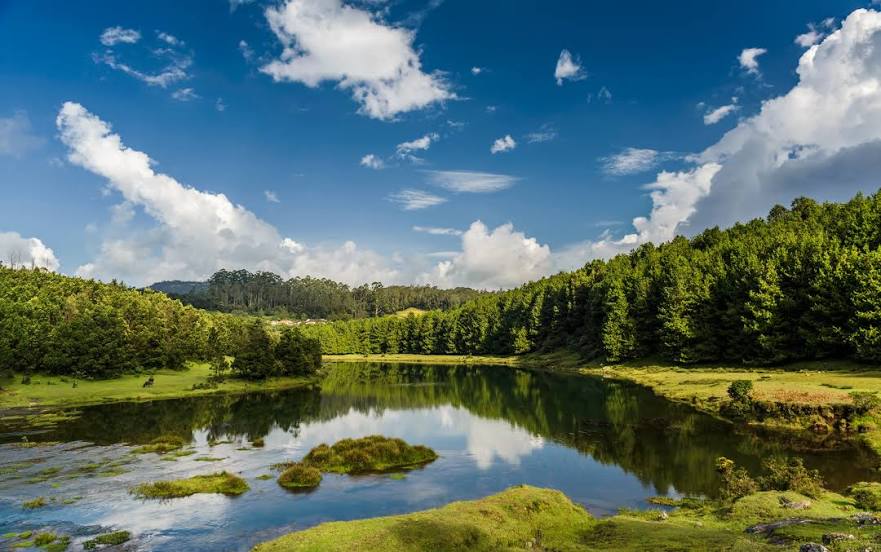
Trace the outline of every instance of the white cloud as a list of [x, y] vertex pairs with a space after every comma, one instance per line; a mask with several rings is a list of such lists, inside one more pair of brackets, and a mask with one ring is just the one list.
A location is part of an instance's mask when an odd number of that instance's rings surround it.
[[473, 66], [470, 71], [474, 75], [480, 75], [485, 70], [482, 68], [477, 66]]
[[510, 151], [516, 148], [516, 141], [509, 135], [504, 135], [506, 136], [496, 139], [490, 148], [491, 153], [493, 154]]
[[712, 125], [717, 123], [732, 113], [738, 110], [740, 107], [733, 103], [732, 104], [724, 105], [709, 111], [703, 116], [703, 121], [705, 125]]
[[636, 174], [647, 171], [656, 167], [661, 163], [669, 160], [681, 158], [682, 156], [673, 152], [663, 152], [653, 149], [628, 147], [613, 155], [601, 158], [600, 159], [603, 171], [607, 174], [618, 176]]
[[0, 232], [0, 262], [3, 266], [20, 267], [42, 267], [52, 271], [56, 271], [61, 266], [52, 249], [47, 247], [39, 238], [25, 238], [16, 232]]
[[808, 31], [797, 36], [794, 41], [798, 45], [805, 48], [808, 48], [819, 42], [827, 35], [824, 29], [828, 30], [835, 27], [836, 21], [834, 17], [824, 19], [820, 24], [808, 23]]
[[139, 41], [142, 35], [136, 30], [123, 28], [119, 26], [104, 29], [100, 37], [100, 42], [105, 46], [113, 46], [120, 43], [133, 44]]
[[144, 153], [125, 146], [119, 135], [112, 133], [109, 125], [76, 103], [66, 102], [58, 113], [57, 124], [61, 140], [69, 149], [68, 161], [108, 180], [109, 188], [121, 194], [126, 203], [141, 210], [156, 223], [147, 230], [119, 228], [106, 236], [97, 257], [77, 270], [78, 275], [106, 279], [117, 278], [139, 285], [166, 279], [202, 279], [221, 268], [243, 267], [253, 270], [270, 270], [287, 277], [307, 274], [327, 277], [353, 284], [378, 280], [395, 282], [401, 275], [394, 263], [374, 252], [360, 249], [351, 241], [336, 247], [303, 245], [279, 234], [277, 229], [222, 194], [200, 191], [153, 170], [153, 161]]
[[396, 153], [399, 157], [403, 157], [415, 151], [423, 151], [428, 150], [433, 142], [438, 140], [439, 136], [435, 133], [430, 133], [411, 141], [401, 143], [396, 146]]
[[157, 37], [164, 42], [171, 46], [177, 47], [185, 45], [183, 41], [172, 35], [161, 31], [157, 31]]
[[271, 190], [265, 190], [264, 192], [264, 196], [267, 201], [271, 203], [280, 203], [280, 201], [278, 197], [276, 192]]
[[230, 10], [232, 13], [238, 8], [245, 5], [253, 3], [256, 0], [229, 0]]
[[569, 80], [576, 81], [586, 79], [587, 75], [582, 66], [580, 59], [576, 56], [574, 57], [568, 50], [563, 49], [560, 54], [556, 64], [554, 75], [558, 86], [562, 86], [564, 80]]
[[[190, 78], [188, 71], [193, 62], [192, 55], [182, 50], [184, 43], [176, 38], [157, 30], [157, 38], [164, 43], [164, 46], [150, 50], [151, 57], [162, 60], [163, 64], [158, 70], [149, 71], [136, 68], [129, 64], [120, 60], [114, 50], [109, 48], [102, 53], [93, 53], [92, 58], [95, 63], [105, 65], [139, 80], [150, 86], [165, 88], [177, 82]], [[101, 40], [106, 46], [105, 36], [102, 34]], [[127, 41], [118, 40], [112, 44]], [[107, 29], [104, 34], [111, 30]]]
[[472, 286], [484, 289], [497, 289], [514, 287], [526, 281], [536, 279], [548, 274], [552, 267], [551, 252], [549, 246], [539, 244], [537, 240], [515, 230], [510, 223], [502, 225], [491, 231], [480, 221], [475, 221], [462, 236], [462, 251], [456, 254], [452, 259], [440, 262], [431, 274], [426, 275], [425, 279], [446, 287], [454, 287], [460, 285]]
[[341, 0], [288, 0], [283, 5], [268, 8], [265, 13], [270, 26], [284, 48], [281, 56], [260, 69], [277, 81], [299, 82], [313, 88], [325, 81], [335, 81], [341, 89], [350, 90], [354, 98], [361, 106], [359, 112], [373, 118], [385, 120], [392, 119], [399, 114], [419, 109], [456, 97], [440, 74], [423, 73], [418, 52], [413, 47], [414, 33], [406, 29], [389, 25], [366, 10], [342, 4]]
[[245, 40], [240, 40], [238, 47], [242, 55], [246, 61], [251, 61], [254, 57], [254, 51]]
[[185, 102], [201, 98], [198, 94], [196, 94], [193, 88], [183, 88], [175, 91], [171, 95], [174, 100]]
[[367, 154], [362, 157], [360, 161], [360, 165], [366, 167], [376, 170], [383, 169], [385, 165], [384, 161], [380, 158], [373, 154]]
[[19, 157], [39, 147], [44, 143], [44, 139], [33, 134], [31, 123], [26, 113], [22, 111], [17, 111], [10, 117], [0, 117], [0, 155], [9, 155], [15, 157]]
[[412, 226], [414, 231], [434, 235], [460, 236], [464, 233], [462, 231], [454, 228], [438, 227]]
[[539, 131], [526, 134], [526, 139], [528, 143], [541, 143], [550, 141], [556, 139], [558, 135], [557, 131], [549, 125], [543, 125]]
[[215, 109], [219, 112], [223, 112], [227, 109], [225, 108], [227, 107], [222, 98], [217, 98], [215, 104]]
[[602, 86], [597, 94], [597, 98], [602, 102], [607, 104], [611, 102], [613, 97], [611, 92], [606, 86]]
[[503, 190], [512, 186], [519, 178], [507, 175], [469, 171], [425, 171], [431, 183], [444, 188], [450, 191], [462, 193], [489, 193]]
[[742, 50], [738, 57], [739, 64], [747, 73], [756, 75], [760, 74], [759, 68], [758, 57], [767, 53], [767, 50], [763, 48], [747, 48]]
[[400, 204], [404, 210], [418, 210], [438, 205], [448, 201], [444, 198], [425, 191], [413, 189], [405, 189], [388, 196], [389, 201]]

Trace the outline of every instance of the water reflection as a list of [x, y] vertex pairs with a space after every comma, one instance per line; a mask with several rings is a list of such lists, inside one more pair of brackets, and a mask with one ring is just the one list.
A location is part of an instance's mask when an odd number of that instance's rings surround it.
[[[73, 449], [71, 444], [33, 450], [0, 445], [0, 468], [33, 457], [42, 462], [0, 482], [0, 533], [36, 527], [124, 528], [137, 533], [139, 548], [154, 550], [246, 550], [255, 542], [323, 521], [400, 513], [490, 494], [519, 483], [558, 488], [599, 515], [613, 513], [619, 506], [644, 506], [644, 498], [658, 493], [714, 494], [718, 481], [712, 467], [717, 456], [727, 456], [755, 471], [764, 456], [794, 451], [700, 414], [683, 405], [671, 404], [640, 388], [600, 379], [527, 372], [504, 367], [467, 367], [346, 364], [333, 366], [319, 387], [280, 392], [85, 407], [80, 417], [62, 423], [39, 438], [64, 443], [86, 441], [100, 446]], [[316, 444], [379, 433], [434, 447], [442, 458], [398, 482], [385, 476], [352, 477], [329, 475], [314, 494], [296, 495], [285, 492], [271, 480], [256, 480], [275, 462], [298, 459]], [[241, 473], [253, 489], [237, 499], [201, 495], [162, 503], [133, 499], [127, 490], [140, 481], [193, 475], [221, 469]], [[875, 478], [876, 457], [859, 446], [802, 454], [810, 466], [819, 468], [833, 487]], [[129, 457], [128, 472], [114, 477], [65, 480], [58, 490], [51, 486], [54, 480], [29, 485], [26, 480], [48, 466], [61, 466], [63, 475], [98, 457]], [[131, 457], [127, 444], [143, 444], [163, 434], [177, 434], [195, 446], [196, 454], [169, 463], [153, 455]], [[84, 497], [74, 504], [29, 512], [21, 510], [21, 501], [39, 495]], [[0, 428], [0, 439], [10, 442], [20, 439], [11, 428]], [[246, 445], [257, 437], [265, 438], [265, 447], [257, 450]], [[219, 460], [210, 464], [195, 460], [206, 455]]]

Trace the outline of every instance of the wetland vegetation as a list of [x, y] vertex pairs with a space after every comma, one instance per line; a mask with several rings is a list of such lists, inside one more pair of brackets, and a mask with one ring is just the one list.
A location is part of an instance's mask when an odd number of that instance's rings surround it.
[[161, 499], [187, 497], [196, 494], [222, 494], [228, 496], [237, 496], [249, 490], [247, 483], [240, 477], [224, 471], [205, 475], [199, 475], [184, 479], [161, 481], [141, 484], [131, 490], [132, 494], [142, 498]]

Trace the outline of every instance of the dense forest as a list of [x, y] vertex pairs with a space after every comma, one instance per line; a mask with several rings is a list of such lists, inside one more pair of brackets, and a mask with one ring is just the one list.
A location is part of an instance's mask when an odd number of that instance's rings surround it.
[[149, 288], [164, 292], [188, 304], [201, 308], [218, 311], [276, 315], [293, 318], [306, 318], [335, 320], [388, 315], [412, 307], [427, 310], [449, 310], [485, 293], [468, 288], [441, 289], [431, 286], [383, 286], [380, 282], [353, 287], [326, 278], [298, 277], [286, 280], [271, 272], [250, 272], [246, 270], [220, 270], [211, 276], [207, 282], [166, 281], [153, 284]]
[[[118, 283], [104, 283], [59, 275], [40, 269], [14, 269], [0, 266], [0, 370], [26, 374], [38, 372], [88, 378], [110, 377], [128, 372], [183, 368], [186, 360], [204, 360], [212, 362], [218, 377], [229, 375], [252, 378], [280, 375], [297, 375], [315, 371], [321, 365], [318, 340], [305, 338], [297, 329], [283, 328], [270, 331], [260, 319], [208, 312], [185, 305], [158, 292], [137, 290]], [[229, 366], [227, 356], [236, 357]]]
[[661, 245], [647, 244], [606, 261], [595, 260], [578, 270], [546, 278], [503, 293], [482, 296], [446, 312], [433, 311], [420, 316], [371, 318], [309, 326], [303, 332], [320, 339], [324, 353], [510, 354], [570, 347], [590, 357], [614, 362], [655, 355], [678, 363], [725, 362], [768, 364], [833, 357], [881, 361], [881, 191], [869, 197], [859, 195], [846, 203], [820, 203], [803, 197], [794, 201], [790, 209], [776, 205], [765, 219], [758, 219], [726, 229], [712, 228], [690, 239], [681, 236]]

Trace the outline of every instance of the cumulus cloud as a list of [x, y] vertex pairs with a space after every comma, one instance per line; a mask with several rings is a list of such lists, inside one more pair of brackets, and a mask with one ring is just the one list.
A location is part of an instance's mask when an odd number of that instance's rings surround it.
[[562, 86], [564, 80], [576, 81], [585, 79], [587, 75], [581, 64], [580, 58], [574, 57], [568, 50], [563, 49], [560, 54], [556, 64], [554, 75], [558, 86]]
[[415, 151], [423, 151], [428, 150], [433, 142], [438, 140], [439, 135], [435, 133], [430, 133], [414, 140], [401, 143], [396, 146], [396, 155], [403, 158]]
[[39, 147], [44, 143], [44, 139], [34, 134], [32, 128], [30, 120], [24, 111], [19, 111], [8, 117], [0, 117], [0, 155], [7, 155], [15, 157], [19, 157]]
[[490, 148], [492, 154], [500, 153], [510, 151], [516, 148], [516, 142], [510, 135], [506, 135], [503, 137], [499, 138], [494, 141]]
[[360, 165], [369, 168], [376, 170], [384, 169], [385, 165], [383, 160], [377, 156], [373, 154], [367, 154], [362, 157], [360, 161]]
[[453, 228], [439, 227], [413, 226], [413, 231], [435, 235], [460, 236], [464, 233], [461, 230]]
[[742, 50], [738, 57], [739, 64], [748, 74], [760, 75], [758, 57], [767, 53], [767, 50], [763, 48], [747, 48]]
[[441, 197], [426, 191], [414, 189], [405, 189], [388, 196], [388, 200], [398, 204], [405, 210], [419, 210], [438, 205], [447, 202], [446, 198]]
[[482, 68], [477, 66], [473, 66], [470, 70], [473, 75], [480, 75], [485, 70]]
[[439, 262], [433, 272], [424, 278], [445, 287], [464, 285], [485, 289], [497, 289], [514, 287], [526, 281], [536, 279], [548, 274], [552, 267], [551, 249], [546, 245], [539, 244], [537, 240], [515, 230], [512, 224], [504, 224], [492, 230], [480, 221], [475, 221], [462, 236], [462, 250], [451, 259]]
[[183, 88], [175, 91], [171, 95], [173, 99], [184, 102], [191, 101], [199, 98], [200, 96], [195, 92], [193, 88]]
[[820, 24], [810, 23], [808, 25], [808, 30], [804, 33], [797, 36], [794, 40], [795, 43], [804, 48], [808, 48], [819, 42], [826, 36], [826, 30], [832, 29], [835, 25], [836, 19], [831, 17], [823, 20]]
[[139, 41], [142, 35], [136, 30], [123, 28], [119, 26], [106, 28], [100, 36], [99, 41], [105, 46], [109, 47], [120, 43], [133, 44]]
[[271, 190], [265, 190], [264, 192], [264, 196], [267, 201], [271, 203], [280, 203], [280, 200], [276, 192]]
[[724, 105], [711, 110], [704, 114], [703, 121], [705, 125], [712, 125], [717, 123], [726, 117], [739, 109], [739, 106], [735, 103]]
[[383, 120], [393, 119], [398, 114], [420, 109], [456, 97], [439, 73], [425, 73], [422, 69], [419, 53], [413, 48], [414, 32], [387, 24], [369, 11], [345, 4], [338, 0], [288, 0], [280, 6], [268, 8], [265, 13], [272, 30], [284, 48], [281, 56], [260, 68], [276, 81], [298, 82], [314, 88], [325, 81], [335, 81], [339, 88], [350, 91], [360, 106], [359, 112], [370, 117]]
[[359, 249], [354, 242], [346, 242], [339, 247], [306, 246], [279, 234], [277, 229], [240, 205], [236, 205], [223, 194], [205, 192], [183, 184], [168, 175], [154, 172], [152, 159], [146, 154], [124, 145], [120, 136], [111, 132], [111, 126], [76, 103], [66, 101], [56, 119], [61, 141], [69, 148], [68, 161], [106, 179], [110, 189], [119, 193], [127, 203], [142, 210], [155, 224], [145, 230], [120, 228], [114, 233], [106, 236], [96, 259], [77, 268], [78, 275], [105, 279], [118, 278], [139, 285], [165, 279], [203, 279], [220, 268], [241, 267], [257, 270], [271, 270], [288, 277], [307, 274], [328, 277], [354, 284], [377, 280], [397, 282], [400, 274], [393, 262], [371, 251]]
[[642, 173], [657, 167], [661, 163], [669, 160], [681, 158], [681, 155], [673, 152], [664, 152], [647, 148], [640, 148], [628, 147], [615, 154], [605, 157], [600, 158], [602, 169], [605, 173], [610, 175], [619, 176]]
[[425, 171], [430, 182], [451, 191], [461, 193], [490, 193], [500, 191], [511, 187], [518, 179], [517, 177], [501, 174], [488, 173], [469, 171]]
[[41, 267], [56, 272], [60, 265], [52, 249], [48, 247], [38, 238], [25, 238], [16, 232], [0, 232], [0, 264], [10, 267]]

